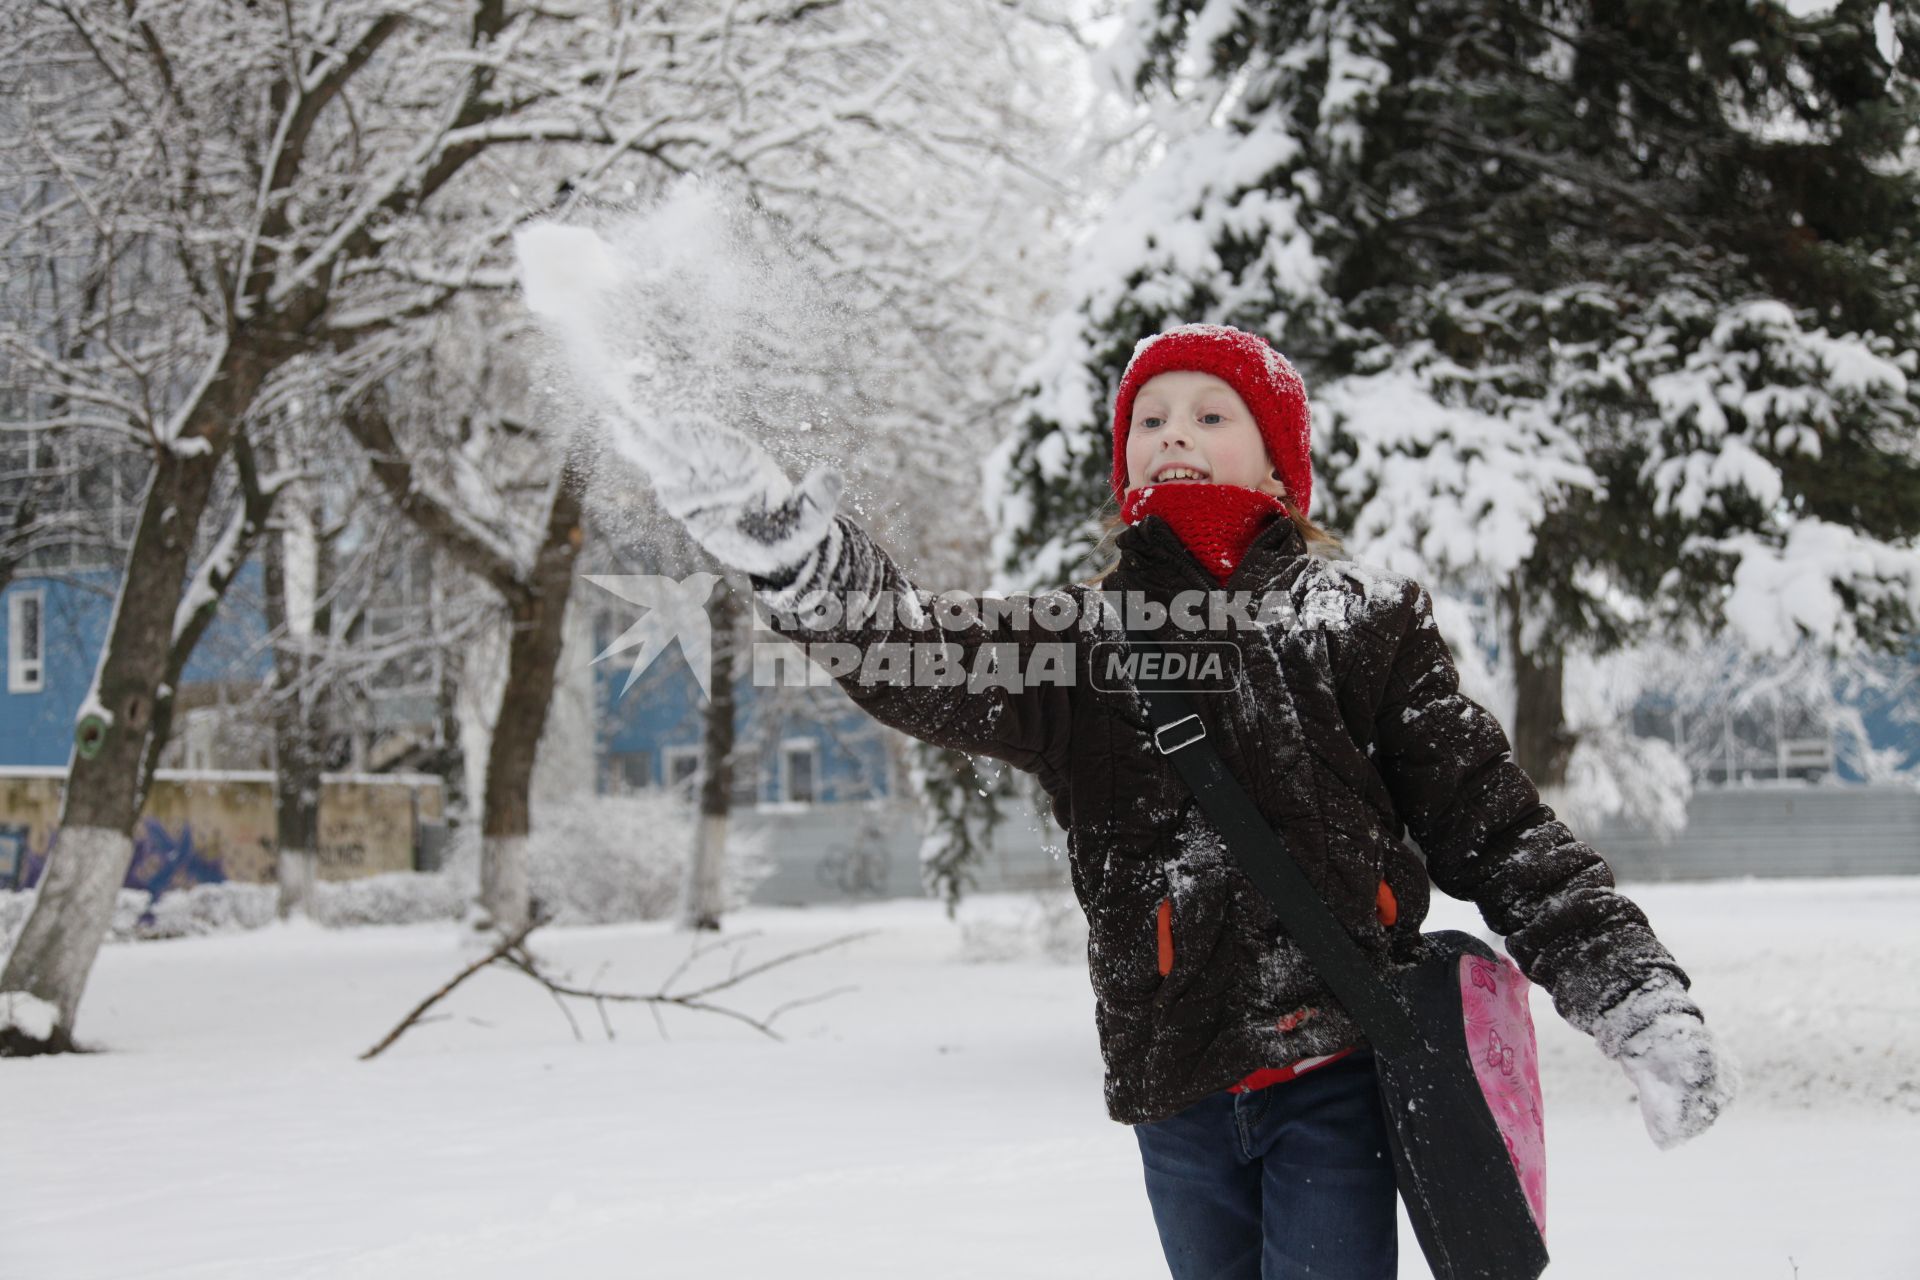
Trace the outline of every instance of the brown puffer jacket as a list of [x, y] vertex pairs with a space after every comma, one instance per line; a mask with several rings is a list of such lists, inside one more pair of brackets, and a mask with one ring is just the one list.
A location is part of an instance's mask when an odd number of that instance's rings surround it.
[[[1120, 564], [1103, 582], [1024, 597], [1035, 607], [1069, 604], [1087, 626], [1017, 628], [1004, 615], [951, 630], [898, 606], [888, 626], [846, 620], [810, 629], [801, 618], [829, 593], [840, 602], [893, 598], [935, 605], [845, 514], [788, 584], [753, 578], [776, 631], [800, 643], [947, 644], [971, 673], [981, 645], [1015, 646], [1024, 672], [1036, 645], [1072, 645], [1073, 683], [935, 683], [879, 678], [879, 665], [835, 677], [852, 700], [881, 721], [928, 742], [1002, 759], [1038, 775], [1069, 838], [1071, 880], [1090, 927], [1089, 956], [1109, 1115], [1128, 1125], [1162, 1119], [1260, 1069], [1366, 1041], [1283, 930], [1170, 766], [1152, 747], [1138, 694], [1089, 677], [1092, 644], [1120, 637], [1100, 592], [1137, 592], [1164, 603], [1180, 591], [1222, 591], [1162, 518], [1148, 517], [1119, 535]], [[1190, 694], [1222, 758], [1286, 841], [1335, 914], [1384, 971], [1417, 958], [1430, 885], [1476, 904], [1528, 977], [1547, 989], [1562, 1017], [1589, 1034], [1598, 1015], [1659, 970], [1687, 980], [1634, 903], [1615, 892], [1609, 866], [1543, 805], [1492, 715], [1460, 693], [1452, 657], [1434, 622], [1429, 594], [1412, 579], [1310, 555], [1296, 526], [1282, 519], [1255, 539], [1223, 590], [1284, 593], [1292, 615], [1258, 628], [1191, 634], [1166, 623], [1156, 635], [1235, 642], [1244, 671], [1235, 690]], [[1391, 929], [1376, 911], [1383, 878], [1398, 906]]]

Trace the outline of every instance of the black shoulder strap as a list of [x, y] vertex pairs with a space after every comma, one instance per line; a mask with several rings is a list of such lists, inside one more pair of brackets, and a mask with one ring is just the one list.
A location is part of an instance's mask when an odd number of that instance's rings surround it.
[[[1281, 922], [1376, 1049], [1386, 1053], [1408, 1053], [1420, 1040], [1412, 1018], [1388, 984], [1383, 981], [1300, 869], [1278, 832], [1268, 823], [1207, 738], [1206, 727], [1183, 691], [1135, 682], [1147, 709], [1156, 751], [1169, 759], [1201, 804], [1247, 876], [1272, 903]], [[1129, 627], [1128, 640], [1134, 645], [1165, 643]]]

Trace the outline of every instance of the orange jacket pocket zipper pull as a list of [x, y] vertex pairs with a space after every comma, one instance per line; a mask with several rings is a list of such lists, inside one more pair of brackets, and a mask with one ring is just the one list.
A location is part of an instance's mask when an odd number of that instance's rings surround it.
[[1382, 926], [1391, 928], [1397, 920], [1397, 899], [1383, 878], [1379, 883], [1376, 898], [1376, 909], [1378, 918]]

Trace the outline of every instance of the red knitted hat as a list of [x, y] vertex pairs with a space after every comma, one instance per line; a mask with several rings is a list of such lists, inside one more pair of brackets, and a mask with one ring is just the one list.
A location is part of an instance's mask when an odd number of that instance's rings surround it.
[[1305, 385], [1293, 366], [1259, 335], [1227, 326], [1189, 323], [1139, 341], [1123, 374], [1114, 407], [1114, 461], [1112, 483], [1116, 502], [1124, 499], [1127, 478], [1126, 445], [1134, 399], [1140, 387], [1159, 373], [1180, 370], [1212, 374], [1231, 385], [1251, 411], [1269, 455], [1286, 486], [1294, 506], [1304, 515], [1309, 510], [1312, 482], [1310, 459], [1310, 412]]

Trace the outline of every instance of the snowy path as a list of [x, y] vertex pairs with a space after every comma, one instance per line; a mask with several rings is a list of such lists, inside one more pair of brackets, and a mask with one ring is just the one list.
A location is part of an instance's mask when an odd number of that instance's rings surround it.
[[[733, 918], [750, 962], [859, 929], [879, 934], [755, 979], [732, 1002], [751, 1012], [848, 984], [859, 988], [782, 1015], [778, 1045], [727, 1019], [667, 1011], [663, 1041], [645, 1011], [615, 1010], [619, 1040], [608, 1045], [588, 1010], [578, 1045], [546, 993], [508, 973], [483, 973], [451, 1001], [452, 1018], [416, 1029], [374, 1064], [353, 1057], [463, 961], [444, 927], [328, 933], [303, 929], [106, 949], [95, 974], [80, 1032], [108, 1054], [0, 1064], [7, 1097], [0, 1182], [0, 1274], [9, 1277], [184, 1277], [659, 1276], [1164, 1277], [1130, 1130], [1106, 1120], [1085, 970], [1032, 957], [979, 963], [935, 903], [897, 902], [852, 908], [751, 910]], [[1626, 1276], [1908, 1280], [1920, 1272], [1920, 1094], [1912, 1077], [1920, 1055], [1920, 881], [1862, 880], [1635, 887], [1632, 891], [1695, 977], [1695, 990], [1748, 1068], [1748, 1091], [1719, 1127], [1694, 1144], [1662, 1154], [1646, 1139], [1623, 1077], [1536, 998], [1548, 1094], [1553, 1280]], [[577, 974], [612, 986], [651, 987], [685, 955], [689, 941], [657, 924], [552, 933], [545, 951]], [[963, 924], [1030, 911], [1026, 897], [974, 899]], [[1425, 1277], [1415, 1244], [1403, 1234], [1403, 1276]], [[1472, 914], [1448, 903], [1443, 924], [1473, 924]], [[694, 972], [724, 973], [725, 951]]]

